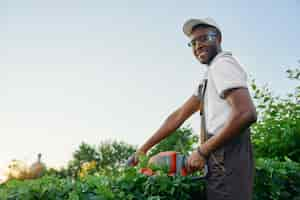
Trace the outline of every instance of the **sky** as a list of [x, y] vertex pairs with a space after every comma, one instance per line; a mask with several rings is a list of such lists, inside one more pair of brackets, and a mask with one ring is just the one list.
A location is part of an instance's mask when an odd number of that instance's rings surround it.
[[[192, 1], [156, 0], [150, 1], [132, 0], [128, 1], [70, 0], [53, 0], [49, 1], [31, 0], [0, 0], [0, 167], [5, 165], [12, 159], [19, 159], [29, 163], [35, 160], [40, 151], [43, 155], [42, 160], [49, 166], [63, 166], [71, 159], [72, 154], [82, 141], [97, 146], [101, 141], [112, 140], [124, 141], [130, 144], [140, 145], [156, 131], [171, 112], [178, 108], [191, 96], [203, 74], [205, 67], [196, 60], [187, 45], [188, 40], [182, 32], [182, 24], [189, 18], [213, 17], [221, 28], [223, 36], [223, 50], [232, 51], [249, 75], [256, 80], [259, 85], [268, 84], [275, 94], [285, 94], [293, 89], [297, 83], [287, 79], [286, 70], [299, 66], [300, 48], [299, 36], [300, 0], [274, 1], [269, 0], [235, 1]], [[191, 125], [195, 133], [199, 132], [200, 122], [199, 115], [194, 115], [183, 126]]]

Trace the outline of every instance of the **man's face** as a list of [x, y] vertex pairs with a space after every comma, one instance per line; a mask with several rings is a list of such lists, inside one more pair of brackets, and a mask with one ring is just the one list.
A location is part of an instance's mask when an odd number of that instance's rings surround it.
[[217, 55], [220, 43], [220, 41], [217, 35], [217, 33], [215, 29], [207, 27], [200, 27], [193, 30], [193, 31], [191, 35], [191, 47], [193, 48], [193, 52], [196, 58], [203, 64], [209, 64], [212, 59]]

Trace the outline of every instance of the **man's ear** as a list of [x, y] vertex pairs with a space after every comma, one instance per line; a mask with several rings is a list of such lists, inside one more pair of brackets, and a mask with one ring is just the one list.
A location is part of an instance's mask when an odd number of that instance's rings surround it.
[[217, 41], [219, 45], [221, 44], [222, 40], [221, 35], [219, 33], [217, 36]]

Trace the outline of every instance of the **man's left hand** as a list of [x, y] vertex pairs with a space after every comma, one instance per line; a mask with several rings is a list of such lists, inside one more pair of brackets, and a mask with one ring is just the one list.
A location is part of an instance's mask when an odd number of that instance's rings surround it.
[[203, 166], [204, 168], [206, 162], [205, 158], [204, 158], [200, 155], [199, 154], [197, 151], [193, 151], [191, 155], [188, 157], [187, 162], [187, 167], [188, 173], [191, 173], [196, 171], [199, 170], [203, 169]]

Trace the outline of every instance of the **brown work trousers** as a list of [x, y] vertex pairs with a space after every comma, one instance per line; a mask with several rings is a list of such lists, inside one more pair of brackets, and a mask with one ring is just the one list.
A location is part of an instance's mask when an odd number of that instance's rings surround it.
[[[208, 167], [209, 171], [207, 179], [207, 186], [206, 190], [207, 200], [252, 200], [252, 195], [254, 176], [254, 165], [252, 147], [250, 139], [250, 130], [248, 129], [244, 131], [244, 132], [227, 143], [222, 147], [216, 150], [213, 154], [214, 156], [211, 155], [208, 160]], [[209, 137], [213, 136], [209, 134]]]

